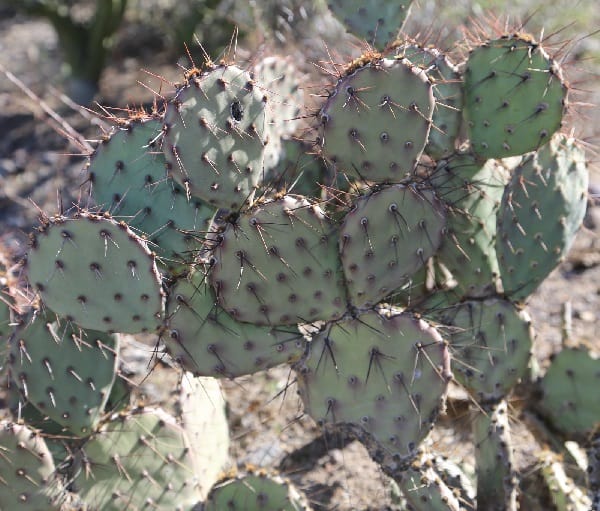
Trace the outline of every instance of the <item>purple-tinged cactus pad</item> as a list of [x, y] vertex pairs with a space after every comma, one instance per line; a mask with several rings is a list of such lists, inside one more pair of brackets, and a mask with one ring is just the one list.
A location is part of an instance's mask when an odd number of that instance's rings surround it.
[[209, 278], [215, 290], [218, 302], [233, 318], [239, 321], [270, 326], [326, 321], [341, 317], [346, 309], [347, 301], [337, 246], [338, 234], [332, 223], [318, 206], [312, 204], [300, 196], [286, 196], [260, 205], [241, 215], [235, 223], [227, 225], [213, 254]]
[[184, 368], [196, 375], [232, 378], [261, 371], [281, 364], [295, 362], [304, 353], [305, 345], [303, 337], [295, 326], [268, 327], [235, 321], [218, 303], [205, 275], [198, 271], [186, 279], [179, 279], [169, 293], [167, 303], [168, 330], [164, 340], [166, 347], [172, 358]]
[[300, 395], [307, 413], [322, 426], [348, 427], [368, 448], [373, 456], [384, 464], [399, 467], [412, 460], [421, 441], [427, 436], [443, 404], [450, 373], [450, 360], [447, 346], [436, 329], [422, 320], [391, 309], [365, 313], [355, 318], [345, 319], [326, 325], [323, 331], [312, 338], [309, 357], [296, 367]]
[[373, 61], [352, 71], [339, 80], [319, 114], [319, 139], [324, 157], [336, 166], [337, 172], [342, 172], [355, 179], [370, 182], [398, 182], [412, 174], [427, 142], [434, 108], [434, 98], [431, 84], [424, 70], [412, 65], [405, 59], [384, 59]]
[[421, 189], [411, 186], [395, 185], [358, 199], [351, 210], [346, 216], [340, 229], [339, 248], [351, 304], [360, 308], [370, 308], [409, 282], [413, 276], [437, 250], [442, 241], [446, 218], [445, 207], [430, 190]]
[[118, 223], [106, 216], [100, 216], [81, 211], [73, 217], [52, 217], [32, 237], [26, 265], [29, 282], [39, 294], [45, 306], [68, 321], [85, 328], [107, 332], [134, 333], [155, 331], [161, 324], [163, 313], [163, 294], [161, 278], [156, 267], [154, 254], [149, 251], [144, 241], [135, 234], [123, 223]]

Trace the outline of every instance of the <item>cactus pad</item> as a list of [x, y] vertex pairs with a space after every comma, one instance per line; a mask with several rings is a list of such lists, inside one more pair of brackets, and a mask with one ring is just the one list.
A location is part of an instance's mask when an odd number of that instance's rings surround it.
[[197, 375], [233, 378], [297, 360], [304, 352], [304, 341], [298, 330], [292, 326], [275, 328], [238, 322], [231, 318], [217, 303], [213, 293], [206, 281], [206, 277], [201, 272], [197, 272], [188, 279], [180, 279], [169, 293], [167, 304], [168, 318], [168, 333], [165, 339], [166, 348], [173, 358], [187, 370]]
[[214, 288], [220, 305], [236, 320], [264, 325], [292, 325], [320, 320], [330, 320], [338, 318], [346, 311], [346, 300], [341, 268], [337, 248], [337, 233], [331, 223], [320, 208], [297, 196], [286, 196], [259, 206], [240, 216], [236, 223], [227, 225], [214, 252], [209, 277]]
[[97, 205], [117, 219], [122, 219], [133, 229], [145, 234], [158, 255], [169, 260], [192, 260], [193, 250], [197, 250], [215, 210], [196, 198], [188, 200], [185, 190], [167, 175], [166, 161], [162, 151], [162, 120], [151, 119], [144, 122], [132, 122], [126, 128], [118, 130], [105, 142], [98, 147], [91, 158], [88, 170], [91, 195]]
[[498, 218], [496, 249], [505, 294], [515, 301], [525, 300], [562, 260], [570, 248], [584, 217], [587, 204], [588, 173], [583, 150], [571, 139], [558, 135], [536, 153], [526, 156], [514, 172], [510, 182], [505, 189]]
[[489, 160], [483, 164], [478, 163], [475, 157], [466, 153], [456, 155], [440, 162], [431, 177], [431, 182], [440, 199], [448, 205], [447, 224], [447, 233], [437, 254], [438, 260], [448, 268], [456, 280], [458, 289], [462, 295], [471, 297], [488, 296], [496, 292], [496, 283], [499, 277], [499, 271], [495, 247], [496, 225], [496, 217], [507, 180], [506, 170], [495, 160]]
[[307, 413], [322, 426], [348, 427], [373, 452], [383, 453], [383, 465], [390, 464], [397, 467], [411, 461], [420, 442], [426, 437], [443, 403], [449, 375], [449, 358], [447, 348], [436, 329], [426, 323], [407, 314], [399, 314], [392, 310], [364, 313], [355, 319], [345, 319], [328, 325], [311, 340], [309, 358], [296, 367], [300, 395]]
[[550, 140], [551, 136], [561, 125], [567, 94], [567, 88], [562, 79], [562, 74], [557, 65], [529, 35], [515, 34], [490, 41], [472, 51], [467, 62], [465, 73], [465, 114], [473, 151], [481, 158], [503, 158], [535, 150]]
[[86, 331], [66, 322], [58, 323], [40, 313], [17, 327], [10, 341], [9, 365], [12, 378], [23, 397], [56, 423], [66, 427], [75, 435], [85, 436], [93, 430], [103, 414], [117, 370], [118, 337], [95, 331]]
[[62, 508], [57, 501], [61, 491], [61, 485], [55, 477], [55, 468], [52, 456], [43, 438], [37, 433], [26, 426], [5, 421], [0, 421], [0, 502], [2, 510], [37, 511], [58, 511]]
[[541, 394], [540, 400], [536, 405], [540, 410], [551, 422], [555, 428], [567, 434], [577, 434], [582, 435], [600, 426], [600, 405], [597, 394], [591, 390], [596, 389], [600, 383], [600, 358], [582, 348], [567, 348], [553, 356], [550, 367], [539, 383]]
[[203, 511], [310, 511], [307, 501], [291, 483], [276, 475], [270, 475], [262, 471], [254, 471], [231, 478], [226, 478], [214, 486], [204, 506]]
[[453, 373], [457, 380], [476, 396], [479, 402], [497, 401], [507, 394], [514, 385], [519, 382], [526, 370], [529, 362], [533, 339], [530, 317], [525, 312], [519, 310], [509, 302], [498, 298], [491, 298], [483, 301], [469, 301], [434, 312], [433, 316], [443, 324], [451, 326], [449, 339], [453, 352]]
[[165, 154], [170, 164], [174, 178], [191, 194], [218, 208], [238, 209], [252, 194], [256, 186], [263, 177], [263, 164], [268, 132], [265, 119], [266, 92], [256, 87], [248, 72], [233, 66], [217, 66], [209, 71], [191, 79], [178, 91], [174, 100], [169, 103], [165, 115]]
[[39, 293], [44, 303], [49, 309], [84, 328], [109, 332], [136, 333], [155, 330], [161, 323], [163, 308], [163, 295], [160, 276], [157, 270], [153, 255], [142, 240], [123, 223], [118, 223], [107, 217], [81, 212], [73, 218], [53, 217], [31, 238], [31, 247], [27, 257], [28, 278], [31, 284]]
[[395, 39], [409, 14], [412, 0], [391, 2], [384, 0], [361, 1], [357, 0], [332, 0], [327, 3], [329, 8], [340, 21], [342, 21], [347, 30], [361, 39], [365, 39], [367, 43], [377, 49], [382, 49], [389, 43]]
[[120, 511], [124, 509], [135, 511], [147, 509], [177, 511], [188, 510], [200, 500], [200, 496], [188, 439], [181, 427], [177, 425], [175, 419], [160, 409], [140, 409], [113, 417], [85, 443], [76, 457], [80, 470], [75, 482], [84, 501], [95, 508], [105, 511]]
[[431, 84], [425, 72], [405, 59], [384, 59], [373, 61], [350, 72], [339, 80], [319, 114], [319, 138], [324, 156], [335, 165], [337, 170], [360, 180], [378, 182], [398, 182], [412, 173], [428, 139], [434, 107], [434, 98]]
[[361, 198], [355, 204], [353, 208], [346, 216], [340, 231], [340, 252], [351, 303], [358, 307], [372, 307], [385, 297], [409, 282], [416, 271], [423, 267], [429, 257], [433, 255], [441, 244], [445, 221], [445, 208], [430, 191], [409, 186], [395, 185]]

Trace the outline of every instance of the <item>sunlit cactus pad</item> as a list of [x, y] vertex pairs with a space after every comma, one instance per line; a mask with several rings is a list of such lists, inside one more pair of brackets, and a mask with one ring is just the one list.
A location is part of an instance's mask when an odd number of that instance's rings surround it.
[[169, 511], [188, 511], [201, 498], [195, 478], [195, 466], [190, 450], [189, 441], [183, 430], [172, 417], [162, 410], [148, 408], [120, 414], [110, 420], [83, 445], [80, 452], [75, 453], [79, 471], [75, 484], [83, 500], [91, 506], [104, 511], [140, 510], [151, 509]]
[[57, 323], [51, 314], [46, 315], [40, 312], [37, 316], [28, 317], [15, 331], [10, 340], [9, 368], [12, 377], [24, 401], [33, 404], [44, 415], [67, 428], [75, 435], [82, 436], [88, 435], [98, 423], [104, 411], [117, 370], [118, 360], [118, 336], [95, 331], [85, 331], [68, 322]]
[[288, 481], [277, 475], [271, 474], [257, 470], [253, 470], [247, 473], [243, 473], [233, 477], [227, 477], [215, 485], [203, 507], [203, 511], [311, 511], [307, 499]]
[[100, 145], [91, 157], [88, 172], [91, 196], [98, 207], [111, 213], [115, 219], [124, 221], [137, 232], [142, 233], [148, 240], [152, 249], [168, 263], [193, 259], [194, 251], [198, 250], [215, 210], [197, 198], [187, 199], [185, 190], [168, 175], [166, 160], [162, 151], [162, 119], [151, 118], [143, 122], [132, 122], [125, 127], [119, 129], [107, 140]]
[[163, 294], [161, 280], [152, 254], [144, 242], [123, 223], [118, 223], [108, 217], [82, 212], [72, 217], [54, 217], [49, 219], [31, 239], [31, 247], [27, 257], [27, 269], [29, 282], [40, 295], [45, 306], [60, 316], [84, 328], [109, 332], [136, 333], [155, 330], [160, 326], [163, 312]]
[[319, 139], [323, 154], [338, 170], [355, 179], [378, 182], [397, 182], [412, 173], [427, 142], [434, 108], [434, 98], [431, 84], [425, 72], [405, 59], [376, 59], [356, 68], [348, 70], [348, 74], [339, 80], [319, 114]]
[[505, 294], [515, 301], [524, 301], [563, 259], [572, 244], [585, 215], [587, 204], [588, 173], [584, 151], [573, 140], [557, 134], [551, 141], [535, 153], [525, 156], [522, 162], [515, 170], [509, 183], [504, 192], [498, 216], [496, 250]]
[[356, 1], [358, 0], [332, 0], [327, 3], [329, 8], [344, 25], [349, 32], [366, 41], [373, 47], [377, 49], [382, 49], [389, 43], [393, 41], [402, 27], [410, 11], [412, 0], [390, 2], [386, 0]]
[[304, 340], [295, 326], [269, 327], [237, 322], [218, 304], [204, 274], [198, 271], [186, 279], [180, 279], [170, 291], [167, 304], [168, 322], [168, 333], [165, 338], [166, 347], [174, 360], [187, 370], [197, 375], [234, 378], [241, 375], [250, 374], [281, 364], [296, 361], [304, 352]]
[[61, 491], [61, 484], [55, 477], [55, 466], [50, 452], [43, 438], [36, 432], [25, 425], [12, 423], [4, 420], [0, 422], [0, 502], [2, 510], [37, 511], [58, 511], [62, 509], [57, 499]]
[[218, 66], [192, 78], [178, 90], [174, 99], [168, 105], [165, 116], [165, 140], [164, 151], [175, 179], [191, 194], [218, 208], [238, 209], [252, 193], [263, 176], [263, 164], [268, 132], [265, 111], [268, 93], [255, 85], [248, 72], [234, 66]]
[[346, 426], [361, 438], [368, 436], [397, 464], [412, 459], [420, 442], [427, 436], [442, 405], [450, 373], [447, 347], [437, 330], [422, 320], [390, 309], [378, 312], [368, 312], [356, 318], [344, 319], [326, 326], [322, 332], [312, 338], [310, 349], [310, 357], [296, 368], [300, 395], [307, 413], [321, 425]]
[[220, 305], [236, 320], [269, 326], [286, 325], [339, 318], [345, 312], [347, 303], [337, 245], [338, 236], [333, 224], [319, 207], [298, 196], [287, 196], [264, 203], [243, 214], [233, 223], [227, 225], [214, 252], [209, 277]]
[[472, 50], [465, 69], [465, 111], [471, 145], [475, 153], [482, 158], [502, 158], [534, 151], [550, 140], [551, 135], [561, 126], [567, 96], [567, 89], [558, 66], [548, 55], [544, 49], [528, 35], [512, 34], [486, 43]]
[[359, 198], [346, 216], [340, 229], [340, 252], [351, 303], [357, 307], [371, 307], [411, 280], [414, 275], [438, 249], [442, 241], [446, 218], [445, 207], [430, 190], [410, 186], [396, 185]]

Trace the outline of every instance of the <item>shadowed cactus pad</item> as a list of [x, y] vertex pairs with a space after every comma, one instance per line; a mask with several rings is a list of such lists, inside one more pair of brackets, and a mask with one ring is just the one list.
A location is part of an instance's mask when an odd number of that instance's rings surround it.
[[338, 172], [343, 172], [355, 179], [377, 182], [398, 182], [412, 173], [428, 139], [434, 106], [432, 86], [423, 70], [411, 64], [405, 59], [382, 59], [375, 60], [350, 72], [339, 80], [319, 114], [319, 138], [324, 156], [335, 165]]
[[508, 301], [496, 298], [492, 298], [482, 301], [469, 301], [453, 306], [434, 309], [430, 315], [443, 324], [451, 327], [448, 337], [453, 351], [453, 370], [455, 378], [482, 402], [499, 400], [508, 393], [513, 386], [518, 383], [525, 373], [530, 359], [533, 337], [530, 318], [526, 312], [518, 309]]
[[340, 317], [346, 309], [346, 299], [341, 266], [337, 248], [338, 235], [332, 223], [320, 208], [299, 196], [286, 196], [263, 204], [241, 215], [235, 223], [228, 224], [223, 233], [219, 235], [218, 244], [214, 252], [209, 277], [220, 305], [236, 320], [263, 325], [292, 325], [320, 320], [332, 320]]
[[38, 408], [41, 413], [80, 437], [90, 433], [98, 423], [104, 411], [116, 375], [118, 362], [118, 337], [95, 331], [85, 331], [68, 322], [58, 323], [49, 315], [40, 314], [30, 317], [16, 329], [10, 340], [9, 366], [11, 375], [23, 398]]
[[445, 207], [431, 191], [410, 186], [395, 185], [358, 199], [351, 210], [346, 216], [340, 229], [340, 253], [351, 304], [357, 307], [372, 307], [387, 296], [410, 281], [412, 277], [436, 251], [441, 243], [445, 225]]
[[72, 218], [56, 217], [49, 219], [32, 238], [27, 260], [28, 280], [39, 293], [45, 305], [55, 313], [84, 328], [108, 332], [135, 333], [156, 330], [160, 325], [163, 312], [163, 294], [161, 280], [152, 254], [144, 242], [125, 225], [103, 216], [82, 212]]
[[198, 250], [215, 210], [196, 198], [188, 199], [185, 190], [168, 175], [165, 158], [162, 152], [162, 119], [150, 119], [144, 122], [133, 122], [126, 127], [118, 130], [106, 141], [98, 147], [92, 156], [88, 169], [91, 195], [97, 205], [117, 219], [125, 221], [130, 227], [144, 234], [157, 254], [166, 259], [167, 264], [177, 261], [193, 259], [193, 251]]
[[578, 348], [568, 348], [553, 356], [550, 367], [539, 383], [541, 395], [537, 406], [555, 427], [566, 434], [575, 434], [582, 435], [594, 430], [600, 426], [600, 404], [597, 393], [591, 390], [600, 388], [600, 358], [583, 347]]
[[304, 341], [299, 331], [293, 326], [275, 328], [238, 322], [226, 313], [217, 302], [204, 274], [196, 272], [187, 279], [180, 279], [170, 291], [167, 303], [168, 321], [168, 333], [165, 339], [166, 347], [173, 358], [187, 370], [197, 375], [233, 378], [297, 360], [304, 353]]
[[121, 511], [125, 509], [135, 511], [149, 509], [169, 511], [188, 511], [201, 497], [195, 477], [195, 466], [190, 450], [189, 441], [183, 429], [176, 423], [175, 419], [160, 409], [138, 409], [112, 418], [84, 444], [81, 451], [75, 455], [79, 469], [75, 483], [83, 500], [91, 507], [105, 511]]
[[276, 475], [270, 475], [262, 471], [251, 471], [248, 473], [240, 474], [235, 477], [226, 478], [215, 485], [202, 509], [207, 511], [310, 511], [307, 501], [291, 483]]
[[556, 63], [550, 58], [542, 47], [529, 36], [521, 34], [514, 34], [490, 41], [472, 50], [465, 68], [465, 111], [469, 135], [473, 151], [482, 158], [503, 158], [535, 150], [550, 140], [553, 133], [561, 126], [567, 93], [567, 88], [562, 79], [562, 74]]
[[174, 178], [191, 194], [218, 208], [238, 209], [252, 194], [263, 175], [263, 162], [268, 133], [265, 114], [266, 92], [256, 87], [248, 72], [233, 66], [218, 66], [192, 79], [177, 91], [175, 98], [169, 103], [165, 115], [165, 154], [170, 164]]
[[406, 314], [400, 314], [393, 310], [364, 313], [355, 319], [344, 319], [326, 326], [322, 332], [312, 338], [309, 358], [296, 367], [300, 395], [307, 413], [322, 426], [347, 427], [369, 446], [372, 453], [380, 451], [388, 464], [397, 467], [412, 459], [420, 442], [427, 436], [443, 403], [448, 380], [450, 376], [448, 350], [437, 330], [423, 321]]
[[36, 432], [24, 425], [12, 423], [7, 421], [0, 421], [0, 502], [2, 510], [37, 511], [58, 511], [62, 508], [57, 501], [61, 491], [61, 484], [54, 478], [55, 468], [52, 456], [43, 438]]

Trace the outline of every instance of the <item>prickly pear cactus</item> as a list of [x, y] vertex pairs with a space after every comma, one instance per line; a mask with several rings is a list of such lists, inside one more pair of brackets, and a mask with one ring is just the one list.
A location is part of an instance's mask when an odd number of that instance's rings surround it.
[[101, 332], [81, 329], [68, 322], [58, 322], [48, 314], [38, 313], [25, 318], [15, 330], [9, 342], [9, 371], [24, 401], [33, 404], [40, 412], [78, 436], [86, 436], [97, 426], [104, 412], [116, 374], [118, 362], [119, 337]]
[[61, 484], [55, 477], [55, 467], [52, 456], [43, 438], [35, 431], [25, 425], [8, 422], [3, 420], [0, 424], [0, 503], [3, 509], [9, 510], [36, 511], [61, 511], [60, 501]]
[[63, 318], [84, 328], [108, 332], [134, 333], [155, 331], [160, 325], [163, 312], [163, 294], [161, 278], [156, 267], [155, 258], [144, 241], [135, 234], [123, 223], [118, 223], [108, 217], [81, 212], [72, 217], [52, 217], [32, 236], [26, 266], [29, 281], [39, 294], [45, 306]]
[[428, 140], [435, 102], [431, 84], [425, 72], [405, 59], [375, 59], [350, 66], [345, 76], [340, 79], [319, 113], [319, 139], [324, 157], [334, 165], [338, 172], [344, 173], [356, 180], [380, 182], [398, 182], [412, 174]]
[[344, 25], [348, 31], [360, 38], [366, 40], [368, 44], [377, 49], [383, 49], [387, 44], [395, 39], [410, 12], [412, 1], [390, 2], [383, 0], [363, 1], [349, 0], [331, 0], [327, 5], [334, 14]]
[[500, 158], [522, 154], [536, 150], [549, 141], [552, 135], [561, 125], [566, 103], [567, 91], [560, 69], [541, 46], [528, 35], [516, 33], [504, 36], [499, 39], [489, 41], [473, 49], [466, 63], [465, 76], [465, 97], [464, 110], [472, 149], [481, 159]]
[[214, 486], [204, 506], [202, 511], [219, 511], [227, 509], [233, 511], [311, 511], [307, 499], [288, 481], [277, 475], [258, 470], [251, 470], [246, 473], [241, 473], [234, 476], [226, 477]]
[[268, 93], [256, 86], [249, 73], [237, 67], [222, 65], [190, 78], [177, 92], [174, 99], [169, 103], [165, 115], [165, 154], [175, 180], [182, 185], [188, 194], [198, 197], [217, 208], [237, 209], [251, 196], [264, 175], [263, 165], [269, 133], [265, 111]]
[[447, 347], [436, 329], [423, 321], [391, 309], [377, 312], [371, 311], [354, 318], [348, 318], [332, 323], [312, 339], [310, 356], [296, 366], [300, 396], [306, 411], [321, 426], [345, 427], [356, 434], [373, 452], [379, 451], [382, 462], [393, 471], [410, 463], [416, 454], [419, 444], [429, 432], [437, 415], [443, 406], [447, 384], [450, 377]]
[[201, 496], [195, 476], [194, 460], [191, 454], [189, 440], [174, 418], [162, 410], [147, 408], [122, 413], [113, 417], [88, 439], [74, 457], [79, 471], [74, 483], [81, 497], [89, 506], [108, 511], [128, 509], [135, 511], [151, 507], [158, 510], [180, 510], [189, 509], [199, 501]]

